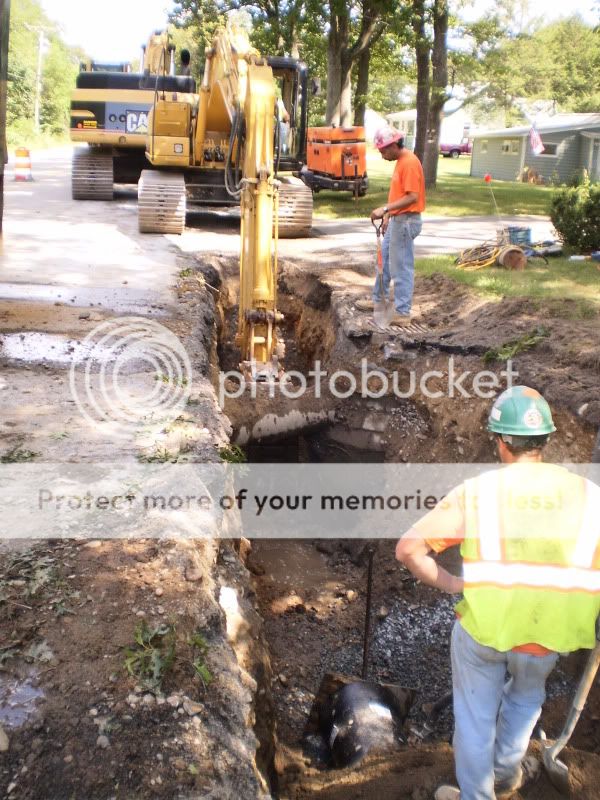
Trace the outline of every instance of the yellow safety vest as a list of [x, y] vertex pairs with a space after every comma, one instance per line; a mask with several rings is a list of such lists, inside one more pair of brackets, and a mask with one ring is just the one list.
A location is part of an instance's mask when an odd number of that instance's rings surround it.
[[569, 652], [582, 648], [592, 648], [595, 643], [595, 622], [600, 610], [600, 564], [598, 552], [600, 536], [600, 487], [558, 465], [517, 463], [481, 475], [465, 482], [465, 538], [460, 549], [463, 557], [464, 599], [456, 606], [463, 626], [479, 643], [503, 652], [525, 644], [534, 643], [558, 652]]

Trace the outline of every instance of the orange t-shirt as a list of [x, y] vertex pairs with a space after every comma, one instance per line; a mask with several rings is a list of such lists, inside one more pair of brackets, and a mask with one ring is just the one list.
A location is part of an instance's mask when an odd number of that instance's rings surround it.
[[[438, 505], [412, 526], [423, 538], [428, 546], [436, 553], [440, 553], [452, 546], [460, 544], [465, 536], [465, 493], [464, 484], [461, 484], [440, 501]], [[536, 643], [528, 643], [513, 648], [513, 652], [520, 652], [537, 656], [549, 655], [552, 651]], [[444, 537], [440, 536], [440, 531], [444, 531]]]
[[398, 159], [393, 173], [388, 196], [388, 205], [403, 198], [408, 193], [415, 192], [418, 196], [417, 201], [400, 210], [390, 212], [391, 215], [413, 212], [422, 212], [425, 208], [425, 181], [421, 161], [409, 150], [402, 149], [402, 154]]

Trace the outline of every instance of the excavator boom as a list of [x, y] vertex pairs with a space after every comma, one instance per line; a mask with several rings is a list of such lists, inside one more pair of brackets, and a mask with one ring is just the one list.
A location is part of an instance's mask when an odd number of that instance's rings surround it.
[[242, 351], [243, 361], [253, 378], [278, 376], [276, 324], [281, 318], [276, 309], [276, 236], [273, 231], [279, 183], [274, 180], [274, 159], [273, 155], [275, 90], [271, 67], [253, 60], [248, 67], [246, 97], [244, 112], [246, 134], [244, 152], [241, 203], [241, 243], [239, 320], [237, 340]]

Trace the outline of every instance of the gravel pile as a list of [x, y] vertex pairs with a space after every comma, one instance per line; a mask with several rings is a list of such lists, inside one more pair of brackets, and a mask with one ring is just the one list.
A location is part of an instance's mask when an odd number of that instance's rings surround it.
[[451, 689], [450, 636], [456, 618], [454, 610], [455, 598], [442, 596], [431, 605], [423, 606], [401, 600], [395, 602], [386, 618], [375, 627], [372, 648], [372, 660], [374, 671], [389, 680], [418, 690], [416, 706], [420, 707], [423, 703], [434, 702]]

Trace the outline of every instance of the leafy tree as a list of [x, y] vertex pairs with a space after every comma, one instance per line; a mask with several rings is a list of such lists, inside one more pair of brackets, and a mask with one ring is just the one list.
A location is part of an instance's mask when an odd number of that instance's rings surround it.
[[499, 107], [506, 111], [508, 124], [521, 116], [515, 109], [517, 99], [542, 100], [554, 100], [557, 111], [597, 111], [600, 103], [600, 91], [594, 77], [600, 69], [600, 36], [577, 15], [575, 16], [533, 29], [529, 26], [528, 32], [513, 34], [507, 28], [501, 36], [503, 22], [496, 17], [497, 32], [490, 36], [486, 47], [479, 50], [476, 45], [459, 66], [467, 83], [485, 85], [488, 97]]
[[596, 112], [600, 106], [600, 89], [597, 77], [600, 73], [600, 37], [597, 32], [583, 22], [580, 17], [574, 16], [545, 27], [533, 38], [540, 51], [552, 54], [552, 59], [544, 58], [544, 76], [550, 97], [562, 108], [569, 111]]
[[52, 134], [63, 132], [68, 128], [70, 94], [75, 84], [80, 52], [64, 43], [56, 26], [44, 13], [38, 0], [21, 0], [11, 6], [8, 72], [7, 114], [7, 128], [18, 128], [19, 132], [26, 136], [32, 132], [36, 91], [36, 77], [41, 31], [46, 42], [46, 47], [43, 53], [40, 100], [40, 119], [43, 129]]
[[447, 91], [448, 78], [447, 57], [447, 41], [449, 14], [447, 0], [434, 0], [432, 9], [433, 41], [431, 57], [432, 70], [431, 93], [427, 121], [427, 139], [425, 151], [424, 168], [426, 188], [434, 188], [436, 184], [439, 158], [440, 130], [444, 104], [448, 98]]
[[342, 0], [329, 0], [326, 10], [327, 14], [325, 21], [329, 25], [327, 40], [327, 98], [326, 123], [331, 124], [350, 125], [352, 118], [352, 69], [355, 63], [361, 62], [359, 86], [360, 93], [364, 94], [368, 85], [368, 70], [370, 57], [366, 55], [385, 30], [390, 16], [394, 12], [396, 3], [382, 0], [364, 0], [360, 3], [353, 3]]
[[13, 3], [11, 10], [8, 67], [7, 108], [7, 122], [8, 128], [19, 119], [32, 119], [34, 105], [38, 35], [34, 27], [48, 23], [41, 10], [39, 3], [34, 0], [23, 0], [18, 4]]
[[417, 75], [416, 107], [417, 113], [414, 152], [420, 160], [424, 161], [426, 143], [430, 93], [430, 64], [431, 60], [430, 45], [427, 30], [427, 12], [425, 0], [412, 0], [412, 24], [414, 36], [414, 44]]
[[169, 16], [169, 21], [175, 27], [171, 31], [174, 43], [178, 51], [184, 48], [190, 50], [192, 75], [198, 80], [204, 67], [206, 49], [209, 48], [216, 29], [224, 20], [225, 4], [214, 0], [183, 0], [176, 2]]
[[41, 124], [44, 129], [53, 134], [64, 132], [68, 128], [69, 122], [69, 116], [70, 95], [75, 85], [75, 81], [78, 71], [78, 59], [71, 49], [64, 44], [57, 36], [53, 36], [50, 41], [49, 51], [45, 57], [42, 78]]
[[411, 39], [410, 16], [410, 4], [405, 0], [389, 3], [382, 19], [383, 27], [380, 34], [374, 38], [370, 46], [365, 49], [358, 59], [356, 67], [356, 86], [354, 100], [355, 114], [354, 125], [364, 125], [365, 113], [367, 104], [375, 110], [390, 112], [398, 110], [400, 96], [408, 81], [411, 61], [408, 57], [408, 47]]

